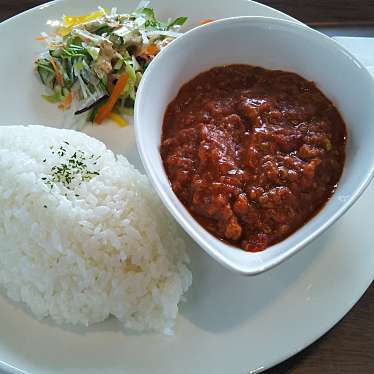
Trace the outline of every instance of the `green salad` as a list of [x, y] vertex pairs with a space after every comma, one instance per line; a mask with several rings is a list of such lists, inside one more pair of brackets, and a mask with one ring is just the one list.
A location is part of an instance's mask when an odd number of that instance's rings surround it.
[[35, 67], [41, 81], [47, 88], [48, 93], [42, 97], [49, 102], [58, 104], [60, 109], [72, 108], [76, 115], [86, 113], [88, 121], [100, 124], [109, 117], [120, 125], [127, 125], [123, 114], [130, 114], [134, 105], [137, 88], [145, 70], [154, 57], [173, 40], [181, 35], [180, 28], [188, 18], [182, 17], [166, 22], [160, 22], [156, 17], [153, 9], [146, 6], [142, 6], [129, 14], [118, 14], [116, 7], [108, 11], [101, 7], [89, 14], [82, 16], [64, 16], [61, 21], [55, 21], [49, 22], [53, 27], [54, 32], [50, 35], [43, 33], [35, 39], [47, 42], [48, 50], [42, 53], [35, 61]]

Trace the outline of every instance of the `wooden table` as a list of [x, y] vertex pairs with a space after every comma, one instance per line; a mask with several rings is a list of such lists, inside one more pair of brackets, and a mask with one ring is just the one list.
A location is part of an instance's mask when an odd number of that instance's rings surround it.
[[[281, 364], [267, 371], [267, 374], [374, 374], [374, 283], [352, 310], [329, 332], [305, 350]], [[314, 27], [370, 27], [370, 34], [373, 35], [374, 23], [374, 0], [264, 0], [260, 2], [285, 12]], [[0, 0], [0, 21], [1, 21], [29, 8], [47, 2], [46, 0]]]

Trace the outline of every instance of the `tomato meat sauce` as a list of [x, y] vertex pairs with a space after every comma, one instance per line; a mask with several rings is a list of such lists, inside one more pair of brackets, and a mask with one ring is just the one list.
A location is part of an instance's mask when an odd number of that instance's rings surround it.
[[247, 65], [231, 65], [214, 68], [202, 73], [182, 87], [177, 96], [168, 106], [164, 119], [160, 151], [164, 166], [174, 192], [195, 219], [214, 236], [230, 244], [251, 252], [257, 252], [284, 239], [303, 225], [320, 210], [334, 192], [344, 166], [346, 137], [346, 127], [337, 109], [315, 85], [294, 73], [264, 69]]

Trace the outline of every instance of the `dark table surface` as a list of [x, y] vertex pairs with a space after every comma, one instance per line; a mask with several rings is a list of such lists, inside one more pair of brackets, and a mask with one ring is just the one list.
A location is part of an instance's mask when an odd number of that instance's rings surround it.
[[[374, 374], [374, 285], [373, 283], [361, 299], [354, 307], [335, 327], [313, 344], [298, 354], [266, 372], [270, 374]], [[374, 0], [265, 0], [258, 1], [287, 13], [300, 20], [314, 27], [321, 28], [328, 34], [374, 36]], [[47, 2], [46, 0], [0, 0], [0, 21], [5, 19], [34, 6]]]

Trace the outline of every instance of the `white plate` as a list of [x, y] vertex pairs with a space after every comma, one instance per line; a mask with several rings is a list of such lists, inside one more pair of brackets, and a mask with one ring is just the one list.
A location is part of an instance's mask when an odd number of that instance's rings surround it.
[[[187, 296], [189, 300], [182, 305], [174, 337], [166, 337], [153, 334], [131, 335], [122, 332], [119, 324], [113, 319], [89, 328], [60, 327], [49, 321], [37, 321], [19, 304], [12, 303], [5, 296], [0, 296], [0, 366], [7, 371], [39, 373], [192, 373], [237, 374], [254, 373], [282, 361], [311, 343], [333, 326], [354, 304], [373, 280], [374, 270], [374, 254], [370, 244], [373, 240], [371, 208], [374, 204], [374, 185], [372, 185], [354, 207], [333, 227], [311, 245], [277, 268], [259, 276], [248, 278], [232, 274], [219, 265], [191, 242], [191, 252], [194, 283]], [[2, 48], [0, 64], [0, 99], [2, 110], [0, 124], [48, 124], [59, 127], [65, 118], [55, 108], [40, 99], [41, 86], [32, 74], [31, 61], [41, 48], [32, 38], [45, 29], [45, 20], [59, 17], [62, 13], [77, 14], [89, 11], [100, 2], [92, 0], [83, 1], [63, 0], [30, 11], [0, 25], [0, 44]], [[220, 18], [239, 15], [259, 15], [290, 18], [274, 10], [246, 0], [200, 0], [193, 3], [180, 0], [152, 1], [158, 15], [165, 18], [181, 15], [189, 16], [191, 26], [203, 18]], [[135, 144], [132, 126], [122, 130], [114, 125], [87, 128], [88, 133], [101, 139], [114, 151], [124, 153], [136, 166], [141, 167]], [[138, 1], [119, 1], [104, 2], [125, 11], [133, 9]]]

